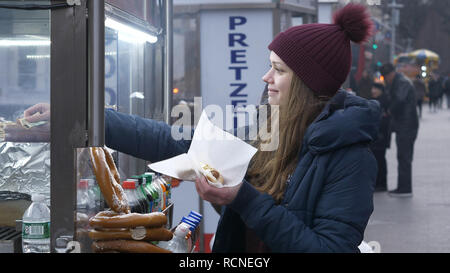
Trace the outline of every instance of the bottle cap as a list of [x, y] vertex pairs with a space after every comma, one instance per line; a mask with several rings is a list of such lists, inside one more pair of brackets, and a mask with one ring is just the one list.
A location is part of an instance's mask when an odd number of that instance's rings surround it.
[[87, 179], [81, 179], [78, 184], [78, 188], [81, 189], [87, 189], [89, 185], [89, 183]]
[[41, 202], [45, 200], [45, 196], [41, 194], [35, 193], [33, 194], [32, 195], [32, 202]]
[[190, 216], [187, 216], [186, 219], [192, 222], [197, 226], [198, 226], [198, 225], [200, 222], [201, 221], [197, 219]]
[[134, 179], [128, 179], [130, 180], [123, 181], [122, 186], [125, 189], [135, 189], [136, 187], [136, 181], [132, 180]]
[[146, 180], [146, 184], [150, 184], [152, 181], [152, 175], [148, 173], [146, 173], [142, 176], [144, 176]]
[[133, 175], [132, 178], [133, 179], [137, 181], [139, 185], [142, 185], [144, 180], [144, 177], [141, 175]]
[[97, 182], [93, 179], [86, 179], [88, 182], [89, 186], [94, 186], [96, 183]]
[[195, 211], [191, 211], [189, 214], [189, 216], [193, 216], [191, 217], [196, 218], [200, 220], [204, 217], [199, 213]]
[[196, 224], [192, 222], [184, 217], [183, 217], [181, 221], [181, 222], [186, 224], [191, 228], [188, 228], [192, 231], [194, 231], [196, 227]]

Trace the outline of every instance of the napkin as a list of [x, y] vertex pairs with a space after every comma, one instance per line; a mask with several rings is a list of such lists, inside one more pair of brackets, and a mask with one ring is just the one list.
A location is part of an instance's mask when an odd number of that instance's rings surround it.
[[149, 164], [148, 167], [156, 172], [164, 174], [181, 180], [194, 181], [202, 175], [200, 171], [201, 165], [203, 163], [207, 164], [220, 172], [224, 179], [223, 185], [219, 183], [212, 183], [208, 181], [209, 184], [218, 187], [234, 187], [242, 182], [247, 171], [248, 166], [257, 149], [231, 134], [214, 125], [209, 119], [205, 111], [203, 111], [195, 130], [191, 144], [188, 152], [156, 163]]

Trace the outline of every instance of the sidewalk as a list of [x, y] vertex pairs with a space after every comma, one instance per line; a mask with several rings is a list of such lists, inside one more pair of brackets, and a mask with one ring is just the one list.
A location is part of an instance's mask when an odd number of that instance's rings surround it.
[[[376, 241], [380, 243], [382, 253], [405, 252], [443, 252], [450, 253], [450, 110], [442, 109], [437, 113], [429, 113], [428, 105], [424, 105], [418, 136], [415, 145], [413, 168], [413, 198], [393, 198], [384, 193], [374, 193], [374, 211], [367, 226], [364, 238], [365, 242]], [[397, 180], [397, 167], [395, 139], [393, 134], [391, 149], [387, 150], [388, 174], [388, 186], [389, 190], [396, 188]]]

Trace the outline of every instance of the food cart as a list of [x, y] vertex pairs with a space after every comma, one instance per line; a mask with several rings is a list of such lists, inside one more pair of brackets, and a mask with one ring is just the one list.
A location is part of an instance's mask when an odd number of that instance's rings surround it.
[[[106, 106], [122, 112], [169, 122], [172, 90], [172, 1], [148, 0], [75, 0], [53, 1], [0, 1], [0, 61], [2, 65], [0, 86], [0, 167], [2, 174], [0, 181], [0, 231], [0, 252], [21, 252], [15, 226], [20, 227], [21, 215], [29, 204], [31, 193], [40, 193], [46, 196], [51, 212], [51, 252], [68, 252], [77, 249], [72, 247], [78, 244], [76, 218], [77, 183], [80, 178], [80, 171], [87, 162], [81, 156], [83, 147], [104, 147], [104, 110]], [[18, 126], [16, 120], [21, 118], [25, 109], [40, 103], [50, 103], [51, 114], [48, 123], [28, 129]], [[124, 179], [146, 172], [147, 162], [114, 151], [113, 156]], [[80, 245], [81, 251], [88, 251], [89, 247]], [[14, 130], [5, 129], [16, 122]]]
[[431, 71], [438, 69], [440, 60], [439, 55], [432, 51], [425, 49], [419, 49], [408, 53], [401, 53], [395, 58], [394, 63], [396, 65], [400, 72], [404, 73], [409, 78], [413, 79], [418, 75], [425, 79], [427, 82]]

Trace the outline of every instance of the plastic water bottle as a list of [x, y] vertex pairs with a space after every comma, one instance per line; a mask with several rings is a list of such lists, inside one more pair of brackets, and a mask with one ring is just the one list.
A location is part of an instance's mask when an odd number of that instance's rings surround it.
[[23, 253], [50, 253], [50, 210], [44, 202], [45, 196], [38, 194], [32, 194], [32, 203], [29, 207], [25, 212], [22, 219], [22, 247]]
[[77, 212], [88, 214], [89, 204], [89, 194], [88, 190], [89, 186], [89, 183], [87, 179], [81, 179], [78, 184], [77, 193]]
[[188, 225], [185, 223], [180, 223], [175, 230], [173, 237], [167, 244], [166, 249], [169, 250], [174, 253], [188, 253], [188, 245], [187, 234], [188, 236], [190, 230], [189, 229]]
[[94, 214], [95, 214], [99, 211], [103, 210], [104, 208], [101, 191], [97, 183], [94, 179], [88, 179], [89, 189], [88, 187], [89, 203], [90, 212]]

